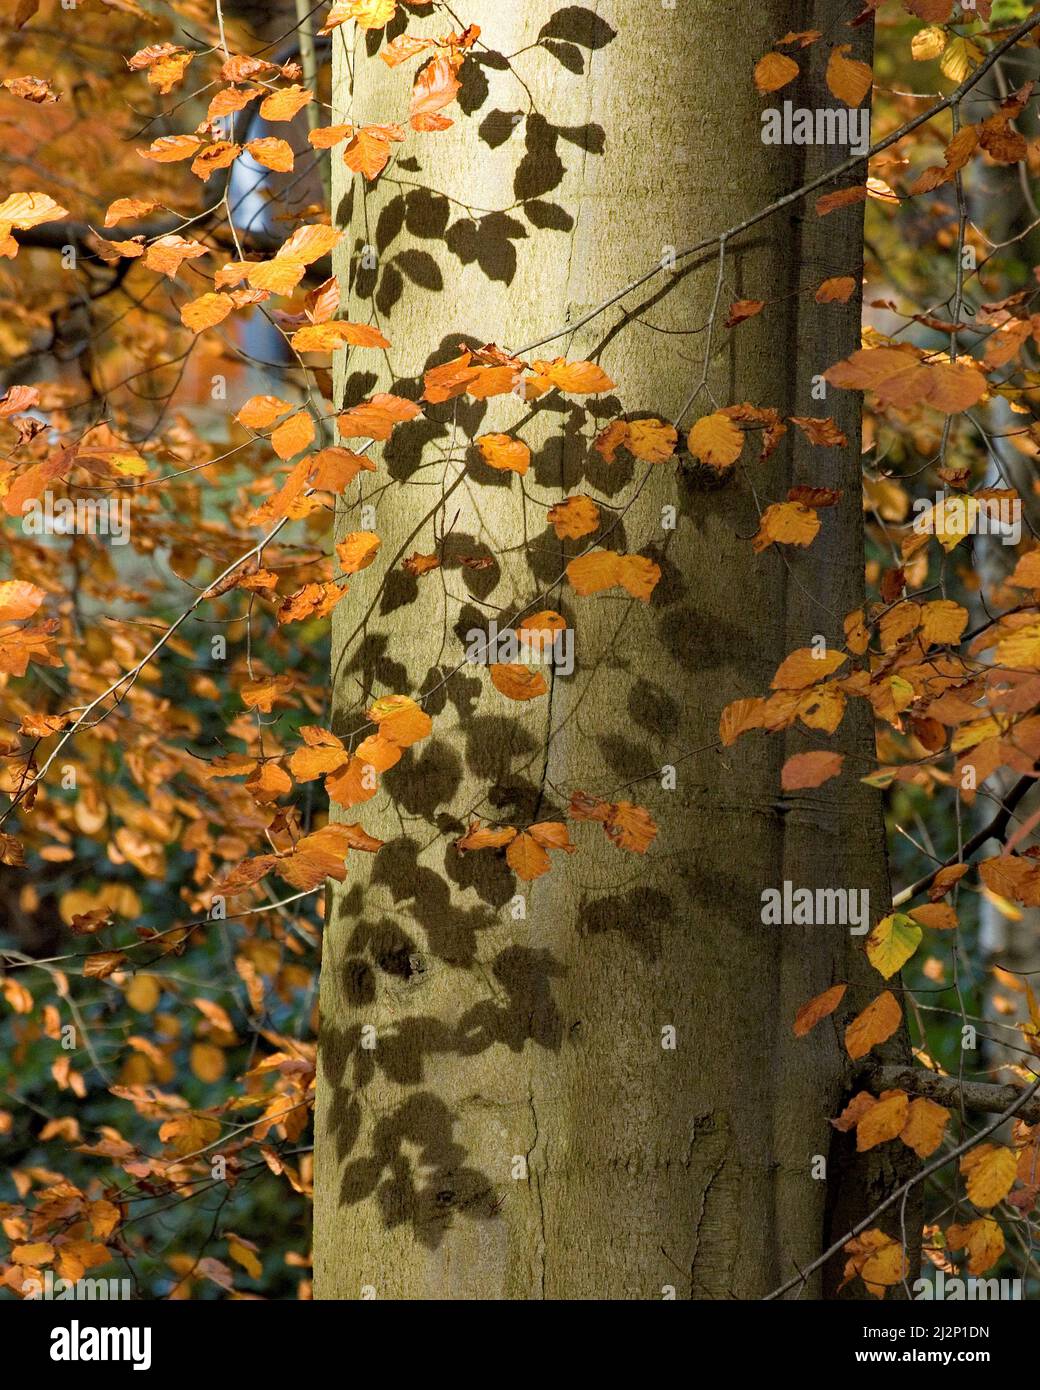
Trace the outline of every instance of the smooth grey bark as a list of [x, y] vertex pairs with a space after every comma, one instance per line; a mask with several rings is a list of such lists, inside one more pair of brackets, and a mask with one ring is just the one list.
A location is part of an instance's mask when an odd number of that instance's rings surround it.
[[[763, 693], [784, 655], [821, 633], [840, 644], [842, 616], [863, 600], [858, 397], [810, 401], [811, 378], [858, 345], [858, 304], [817, 306], [810, 290], [828, 275], [859, 272], [862, 208], [819, 219], [799, 205], [732, 244], [721, 301], [767, 297], [768, 311], [729, 334], [716, 323], [709, 384], [720, 405], [746, 401], [802, 415], [833, 414], [850, 438], [847, 450], [810, 449], [793, 429], [766, 463], [748, 443], [745, 468], [719, 488], [688, 464], [607, 466], [589, 447], [600, 427], [624, 411], [673, 419], [701, 376], [717, 256], [687, 262], [537, 355], [597, 360], [618, 385], [613, 397], [448, 402], [396, 431], [360, 492], [376, 505], [381, 554], [334, 613], [334, 728], [356, 730], [373, 695], [427, 692], [434, 734], [384, 777], [381, 794], [345, 815], [389, 842], [375, 857], [352, 855], [348, 881], [332, 892], [325, 937], [316, 1144], [315, 1268], [318, 1297], [481, 1298], [759, 1297], [808, 1262], [897, 1175], [872, 1155], [864, 1166], [829, 1129], [850, 1083], [840, 1026], [880, 990], [847, 927], [764, 927], [760, 893], [784, 883], [870, 889], [873, 921], [885, 914], [888, 886], [879, 795], [857, 780], [871, 751], [869, 711], [851, 711], [832, 743], [849, 754], [844, 775], [816, 791], [780, 797], [779, 769], [786, 754], [812, 746], [798, 731], [717, 747], [719, 713], [731, 699]], [[741, 9], [690, 0], [673, 11], [637, 0], [566, 7], [555, 0], [467, 0], [458, 17], [483, 29], [450, 131], [409, 137], [401, 159], [373, 185], [355, 180], [333, 151], [335, 217], [347, 231], [337, 262], [351, 320], [375, 318], [393, 344], [386, 357], [359, 351], [337, 382], [348, 405], [376, 389], [415, 395], [414, 378], [468, 342], [518, 347], [581, 315], [660, 256], [755, 213], [844, 149], [812, 153], [763, 145], [752, 67], [780, 35], [858, 8], [777, 0]], [[588, 542], [559, 542], [545, 524], [545, 507], [579, 490], [603, 503], [608, 548], [652, 555], [664, 572], [649, 606], [617, 593], [582, 599], [565, 583], [533, 606], [559, 609], [576, 630], [577, 668], [537, 701], [507, 702], [477, 667], [454, 674], [468, 630], [531, 604]], [[646, 804], [661, 830], [645, 858], [615, 849], [595, 824], [572, 828], [579, 850], [526, 887], [490, 852], [460, 857], [451, 845], [473, 816], [520, 826], [561, 816], [575, 789]], [[341, 29], [334, 46], [334, 120], [364, 125], [399, 117], [408, 79], [365, 54], [365, 39]], [[794, 481], [839, 486], [845, 494], [808, 552], [753, 554], [756, 501], [780, 500]], [[527, 478], [492, 473], [475, 458], [474, 435], [520, 430], [535, 456]], [[801, 1041], [790, 1034], [796, 1008], [839, 979], [853, 982], [839, 1014]], [[446, 531], [445, 555], [494, 554], [494, 569], [473, 572], [455, 562], [415, 582], [400, 570], [408, 554], [433, 551]], [[408, 18], [409, 32], [443, 33], [444, 17]], [[834, 104], [818, 80], [788, 94]], [[817, 1155], [829, 1156], [829, 1181], [810, 1176]], [[340, 529], [360, 529], [352, 497]], [[822, 75], [825, 53], [813, 52], [802, 65]], [[862, 53], [870, 31], [842, 30]], [[673, 764], [676, 790], [651, 774]], [[703, 391], [684, 427], [711, 405]]]

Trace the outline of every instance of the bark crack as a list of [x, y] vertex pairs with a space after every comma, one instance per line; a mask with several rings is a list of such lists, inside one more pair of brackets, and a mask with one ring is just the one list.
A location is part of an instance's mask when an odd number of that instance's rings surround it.
[[540, 1296], [544, 1301], [546, 1295], [546, 1244], [545, 1211], [541, 1180], [532, 1163], [532, 1157], [538, 1145], [540, 1133], [533, 1088], [529, 1083], [528, 1100], [534, 1131], [533, 1141], [525, 1156], [530, 1180], [533, 1184], [539, 1212], [538, 1239], [538, 1257], [540, 1272], [539, 1278]]

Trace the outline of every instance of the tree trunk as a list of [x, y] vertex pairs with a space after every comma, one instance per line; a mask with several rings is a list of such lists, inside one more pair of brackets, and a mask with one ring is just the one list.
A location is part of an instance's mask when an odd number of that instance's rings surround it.
[[[829, 1124], [850, 1086], [840, 1027], [880, 989], [848, 927], [763, 926], [761, 891], [783, 884], [869, 889], [872, 922], [887, 911], [888, 886], [879, 795], [859, 782], [872, 750], [868, 720], [851, 709], [832, 744], [848, 754], [844, 775], [815, 791], [781, 796], [778, 770], [786, 754], [813, 746], [801, 730], [718, 746], [719, 711], [732, 699], [764, 693], [781, 659], [819, 634], [841, 645], [843, 615], [862, 601], [858, 397], [834, 392], [823, 405], [810, 399], [812, 377], [858, 346], [858, 304], [817, 306], [811, 291], [823, 278], [861, 268], [861, 208], [817, 219], [810, 202], [767, 220], [729, 247], [709, 379], [716, 400], [837, 418], [849, 448], [811, 450], [793, 429], [766, 463], [748, 442], [744, 468], [718, 488], [687, 463], [607, 465], [590, 447], [600, 427], [625, 412], [675, 419], [701, 377], [718, 251], [680, 262], [592, 322], [531, 355], [597, 360], [617, 385], [616, 396], [449, 401], [397, 430], [360, 491], [375, 507], [382, 551], [334, 614], [334, 729], [349, 734], [381, 693], [425, 694], [434, 734], [384, 777], [380, 795], [347, 815], [389, 843], [376, 856], [352, 855], [348, 880], [330, 894], [322, 978], [315, 1215], [316, 1294], [326, 1298], [720, 1298], [760, 1296], [810, 1262], [895, 1176], [832, 1146]], [[741, 9], [695, 0], [670, 9], [635, 0], [566, 7], [557, 0], [467, 0], [457, 14], [483, 30], [449, 131], [410, 136], [379, 181], [361, 185], [333, 152], [333, 206], [345, 236], [337, 265], [351, 320], [375, 318], [393, 345], [385, 357], [359, 352], [336, 382], [348, 405], [377, 389], [416, 396], [415, 377], [468, 342], [519, 349], [580, 316], [669, 251], [736, 224], [846, 152], [763, 145], [759, 110], [790, 94], [804, 105], [835, 105], [819, 80], [761, 100], [751, 84], [754, 64], [788, 29], [833, 28], [860, 6], [771, 0]], [[452, 845], [472, 817], [519, 826], [561, 817], [576, 789], [646, 805], [661, 829], [645, 857], [615, 848], [596, 824], [573, 827], [578, 850], [527, 886], [494, 853], [458, 854]], [[458, 671], [467, 632], [530, 606], [560, 610], [577, 633], [574, 675], [554, 674], [548, 695], [520, 705], [502, 697], [479, 666]], [[664, 572], [649, 605], [613, 593], [581, 599], [559, 576], [587, 542], [557, 541], [543, 509], [579, 490], [603, 503], [606, 547], [653, 556]], [[344, 27], [334, 39], [334, 121], [365, 125], [399, 119], [409, 79], [367, 55], [365, 38]], [[844, 489], [810, 550], [752, 553], [757, 503], [783, 499], [794, 481]], [[528, 476], [492, 473], [475, 456], [475, 435], [518, 430], [534, 451]], [[790, 1032], [796, 1008], [839, 979], [853, 981], [839, 1014], [799, 1041]], [[414, 581], [400, 567], [413, 551], [432, 553], [447, 532], [444, 568]], [[761, 317], [723, 332], [726, 306], [745, 295], [771, 301]], [[409, 32], [442, 35], [445, 19], [408, 17]], [[457, 556], [495, 555], [490, 571], [460, 567]], [[839, 30], [863, 57], [869, 29]], [[683, 427], [713, 407], [703, 390]], [[340, 530], [361, 529], [353, 496]], [[814, 1156], [829, 1156], [830, 1178], [813, 1177]], [[676, 788], [654, 772], [673, 765]], [[822, 75], [825, 54], [802, 63]]]

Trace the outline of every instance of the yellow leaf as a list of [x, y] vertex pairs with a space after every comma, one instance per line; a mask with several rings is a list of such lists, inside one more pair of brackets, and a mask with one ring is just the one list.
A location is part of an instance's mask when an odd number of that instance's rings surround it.
[[929, 61], [939, 56], [945, 48], [947, 39], [944, 29], [937, 25], [930, 25], [915, 33], [911, 40], [911, 56], [916, 61]]
[[971, 1275], [977, 1276], [994, 1266], [1004, 1253], [1005, 1243], [1003, 1232], [997, 1222], [991, 1217], [984, 1217], [963, 1225], [951, 1224], [945, 1232], [947, 1246], [952, 1252], [967, 1248], [969, 1255], [968, 1270]]
[[643, 461], [653, 463], [664, 462], [673, 456], [678, 440], [677, 432], [674, 426], [658, 419], [642, 419], [628, 422], [628, 430], [627, 447], [634, 456]]
[[910, 917], [902, 913], [893, 913], [881, 920], [867, 937], [866, 954], [872, 965], [888, 980], [913, 956], [922, 938], [922, 930]]
[[743, 431], [726, 416], [719, 412], [715, 412], [699, 419], [689, 432], [687, 442], [690, 453], [704, 463], [718, 469], [724, 469], [733, 465], [739, 456], [743, 447], [744, 437]]
[[967, 1196], [977, 1207], [986, 1208], [994, 1206], [1004, 1199], [1010, 1191], [1016, 1177], [1017, 1163], [1015, 1153], [1006, 1147], [989, 1144], [982, 1144], [971, 1150], [961, 1159], [960, 1170], [966, 1176]]
[[861, 1116], [856, 1127], [857, 1135], [857, 1152], [863, 1152], [898, 1137], [906, 1122], [909, 1106], [908, 1098], [905, 1092], [897, 1090], [880, 1099]]
[[939, 1148], [951, 1113], [948, 1109], [924, 1097], [913, 1099], [909, 1107], [906, 1123], [900, 1133], [901, 1140], [921, 1158], [927, 1158]]
[[140, 1012], [147, 1013], [151, 1012], [157, 1007], [161, 994], [160, 983], [154, 975], [148, 974], [136, 974], [131, 981], [125, 992], [125, 996], [131, 1007]]
[[536, 385], [554, 386], [560, 390], [572, 394], [593, 394], [611, 390], [615, 384], [598, 365], [587, 361], [568, 362], [561, 357], [551, 362], [535, 360], [532, 365]]
[[200, 1042], [194, 1044], [190, 1050], [189, 1063], [193, 1074], [200, 1080], [207, 1083], [214, 1083], [222, 1078], [226, 1069], [226, 1060], [223, 1050], [213, 1044]]
[[259, 114], [265, 121], [274, 122], [291, 120], [300, 109], [312, 100], [313, 92], [294, 85], [275, 92], [265, 98], [259, 108]]
[[969, 616], [966, 608], [951, 600], [937, 600], [926, 603], [923, 607], [921, 621], [921, 636], [927, 644], [945, 645], [958, 643], [967, 625]]
[[[379, 726], [380, 735], [391, 744], [398, 748], [405, 748], [428, 736], [432, 729], [432, 720], [410, 696], [390, 695], [379, 698], [367, 711], [368, 718]], [[357, 750], [360, 756], [363, 745]]]
[[50, 1263], [54, 1258], [55, 1251], [53, 1246], [45, 1242], [36, 1242], [31, 1244], [15, 1245], [11, 1251], [11, 1259], [14, 1264], [32, 1267]]
[[942, 74], [952, 82], [959, 84], [966, 78], [971, 70], [982, 60], [983, 54], [979, 47], [969, 39], [962, 37], [955, 37], [950, 42], [942, 56], [940, 67]]
[[818, 651], [814, 648], [801, 648], [791, 653], [780, 665], [771, 683], [771, 689], [803, 689], [817, 683], [831, 674], [848, 659], [846, 653], [834, 650]]
[[263, 1271], [262, 1265], [255, 1252], [256, 1248], [251, 1242], [247, 1242], [237, 1236], [227, 1233], [228, 1251], [230, 1258], [240, 1265], [253, 1279], [261, 1279]]

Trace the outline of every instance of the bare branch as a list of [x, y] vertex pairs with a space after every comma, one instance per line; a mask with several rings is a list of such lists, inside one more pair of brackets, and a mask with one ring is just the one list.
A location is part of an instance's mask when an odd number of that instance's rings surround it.
[[[962, 1080], [924, 1069], [907, 1066], [871, 1064], [858, 1077], [874, 1093], [898, 1089], [958, 1110], [962, 1102], [966, 1109], [1003, 1116], [1007, 1109], [1022, 1092], [1020, 1087]], [[1040, 1122], [1040, 1096], [1020, 1107], [1016, 1113], [1028, 1123]]]

